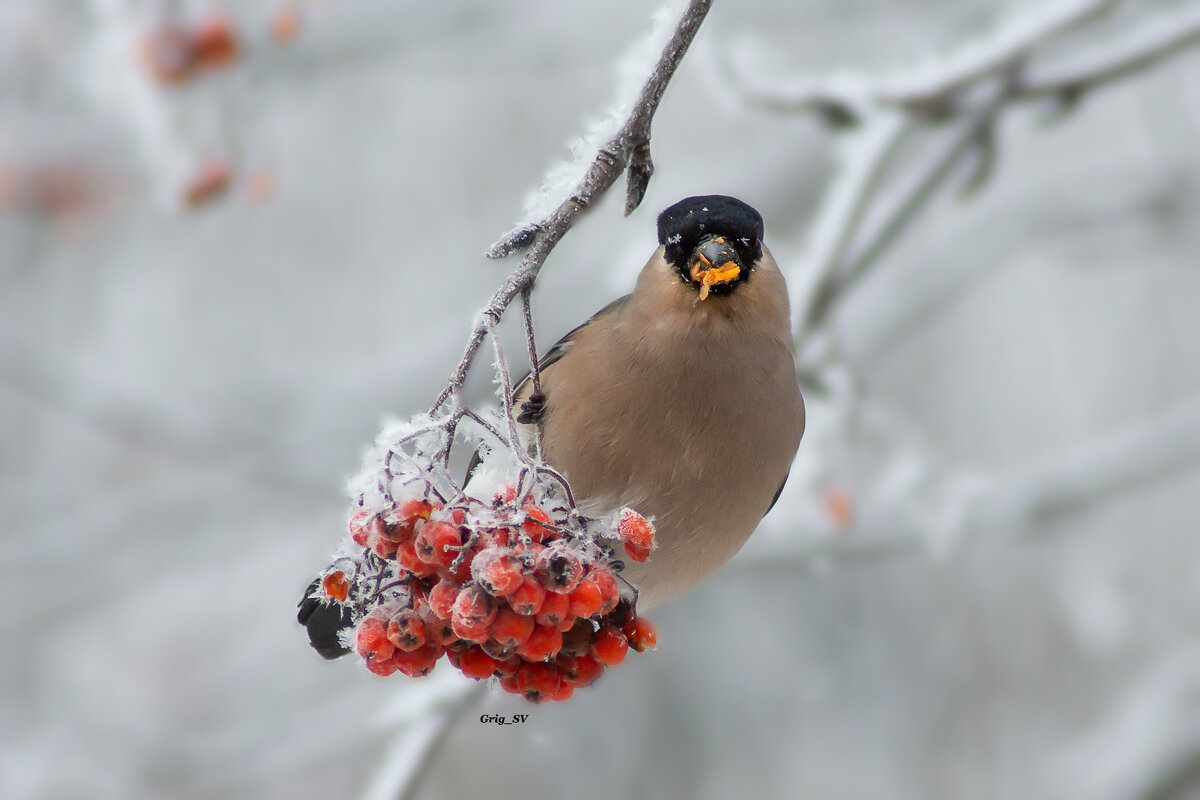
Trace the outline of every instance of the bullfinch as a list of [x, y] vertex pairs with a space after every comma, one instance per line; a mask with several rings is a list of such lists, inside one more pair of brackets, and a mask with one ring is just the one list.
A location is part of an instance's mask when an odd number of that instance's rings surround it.
[[[636, 587], [638, 611], [658, 605], [711, 575], [739, 550], [780, 495], [806, 425], [792, 352], [788, 296], [783, 275], [763, 242], [763, 217], [746, 203], [726, 195], [688, 197], [664, 210], [657, 219], [659, 245], [641, 271], [632, 293], [616, 300], [562, 338], [540, 359], [541, 393], [535, 393], [528, 378], [514, 388], [522, 426], [542, 425], [543, 459], [567, 478], [582, 514], [597, 517], [627, 505], [654, 520], [657, 547], [647, 562], [626, 564], [621, 575]], [[329, 659], [347, 652], [337, 633], [351, 623], [346, 611], [305, 596], [299, 616], [318, 652]]]

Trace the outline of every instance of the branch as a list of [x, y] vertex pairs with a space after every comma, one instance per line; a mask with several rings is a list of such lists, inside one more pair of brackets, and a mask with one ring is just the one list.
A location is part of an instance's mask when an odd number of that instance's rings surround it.
[[1063, 63], [1031, 66], [1014, 90], [1014, 98], [1024, 100], [1051, 97], [1076, 97], [1086, 91], [1136, 74], [1200, 42], [1200, 6], [1193, 5], [1175, 13], [1161, 15], [1158, 19], [1124, 35], [1123, 41], [1068, 60]]
[[490, 258], [503, 258], [518, 250], [527, 249], [525, 256], [486, 305], [476, 322], [463, 355], [446, 386], [434, 402], [432, 410], [437, 411], [450, 397], [460, 392], [490, 325], [496, 325], [515, 297], [532, 286], [549, 254], [573, 225], [577, 217], [610, 189], [624, 170], [629, 169], [625, 214], [631, 213], [640, 203], [652, 170], [649, 158], [650, 127], [665, 89], [711, 7], [712, 0], [690, 0], [651, 74], [644, 84], [632, 110], [619, 130], [597, 153], [583, 177], [564, 200], [549, 214], [536, 222], [518, 227], [491, 245], [486, 254]]
[[851, 75], [804, 79], [790, 89], [762, 88], [751, 83], [730, 64], [726, 63], [724, 72], [748, 104], [781, 113], [816, 112], [828, 118], [857, 122], [875, 106], [896, 106], [911, 112], [932, 112], [943, 108], [979, 82], [1026, 60], [1038, 47], [1108, 13], [1124, 0], [1070, 0], [1048, 10], [1042, 9], [1014, 20], [999, 30], [962, 47], [936, 64], [895, 72], [888, 76], [862, 77]]
[[456, 726], [486, 692], [487, 682], [469, 683], [463, 682], [454, 686], [454, 691], [446, 698], [439, 698], [434, 708], [424, 708], [409, 721], [411, 728], [404, 729], [392, 745], [382, 764], [363, 793], [362, 800], [411, 800], [420, 788], [422, 783]]
[[[802, 272], [810, 284], [802, 302], [798, 303], [796, 346], [801, 349], [826, 322], [832, 312], [940, 190], [972, 156], [977, 157], [966, 188], [975, 189], [987, 180], [995, 160], [996, 127], [1005, 110], [1022, 103], [1054, 97], [1062, 110], [1070, 110], [1087, 91], [1142, 71], [1200, 42], [1200, 8], [1194, 5], [1118, 34], [1117, 41], [1068, 60], [1055, 60], [1044, 53], [1066, 33], [1096, 22], [1120, 4], [1121, 0], [1074, 0], [1018, 18], [1000, 30], [936, 64], [891, 77], [840, 76], [803, 82], [796, 88], [771, 91], [750, 87], [732, 68], [725, 73], [748, 103], [782, 111], [812, 111], [831, 121], [858, 124], [842, 153], [841, 170], [828, 190], [810, 237], [809, 253]], [[951, 129], [933, 158], [903, 160], [906, 168], [892, 181], [885, 179], [909, 140], [921, 129]], [[801, 364], [802, 373], [813, 365]]]
[[747, 567], [793, 567], [798, 563], [814, 563], [829, 559], [854, 559], [927, 552], [946, 535], [970, 535], [993, 531], [1031, 531], [1040, 525], [1060, 519], [1200, 463], [1200, 405], [1194, 401], [1063, 454], [1036, 461], [1005, 475], [942, 481], [930, 506], [934, 514], [909, 513], [907, 520], [893, 508], [873, 510], [867, 507], [860, 515], [865, 523], [840, 536], [816, 531], [797, 536], [793, 530], [783, 537], [753, 539], [734, 563]]

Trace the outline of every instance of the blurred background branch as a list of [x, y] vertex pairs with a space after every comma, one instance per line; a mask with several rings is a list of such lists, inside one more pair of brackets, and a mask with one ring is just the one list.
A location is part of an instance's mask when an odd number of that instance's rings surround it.
[[[531, 0], [420, 5], [383, 0], [9, 1], [0, 7], [0, 497], [7, 536], [0, 557], [11, 602], [0, 608], [0, 795], [43, 798], [404, 796], [643, 796], [713, 800], [735, 793], [872, 798], [1180, 799], [1195, 791], [1195, 635], [1200, 619], [1197, 464], [1200, 453], [1197, 253], [1200, 4], [1190, 0], [725, 3], [687, 5], [696, 46], [659, 60], [686, 7], [675, 2], [645, 38], [647, 8], [637, 0], [560, 7]], [[531, 311], [549, 342], [628, 287], [653, 239], [653, 213], [683, 196], [712, 192], [739, 195], [764, 212], [769, 246], [789, 274], [810, 427], [785, 494], [737, 563], [661, 616], [661, 649], [521, 727], [478, 724], [464, 709], [527, 712], [448, 674], [402, 686], [313, 658], [292, 620], [294, 598], [345, 522], [337, 476], [351, 473], [383, 414], [407, 415], [438, 395], [480, 308], [504, 309], [537, 273]], [[480, 255], [550, 155], [568, 162], [547, 175], [496, 255], [525, 248], [510, 279]], [[528, 345], [517, 318], [497, 327], [507, 347]], [[486, 402], [491, 386], [461, 382], [464, 404]]]

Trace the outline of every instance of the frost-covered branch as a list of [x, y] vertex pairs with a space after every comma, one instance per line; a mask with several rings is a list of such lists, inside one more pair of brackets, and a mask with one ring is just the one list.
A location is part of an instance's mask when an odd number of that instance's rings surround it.
[[842, 533], [831, 533], [828, 529], [807, 534], [757, 537], [735, 561], [742, 566], [776, 566], [818, 562], [828, 559], [872, 557], [927, 551], [951, 544], [954, 539], [993, 531], [1026, 532], [1200, 463], [1200, 406], [1193, 402], [1067, 452], [1035, 460], [1025, 466], [995, 476], [969, 475], [954, 467], [932, 468], [928, 477], [905, 489], [900, 507], [863, 508], [859, 515], [861, 521]]
[[[1060, 110], [1069, 110], [1089, 91], [1144, 70], [1200, 42], [1200, 5], [1158, 14], [1156, 19], [1112, 33], [1112, 40], [1068, 57], [1057, 53], [1067, 33], [1097, 27], [1123, 0], [1072, 0], [1029, 12], [944, 58], [878, 76], [838, 75], [775, 88], [752, 83], [730, 63], [724, 73], [748, 104], [780, 112], [812, 112], [841, 127], [853, 126], [839, 146], [839, 170], [814, 223], [800, 277], [805, 286], [797, 317], [797, 344], [803, 348], [819, 332], [831, 312], [927, 204], [969, 164], [968, 189], [983, 185], [995, 163], [996, 126], [1007, 109], [1030, 101], [1055, 100]], [[911, 149], [932, 149], [932, 155], [908, 159]], [[802, 370], [812, 371], [811, 353], [801, 355]], [[942, 139], [930, 148], [925, 139]]]
[[610, 189], [624, 171], [628, 171], [625, 214], [631, 213], [640, 203], [653, 170], [649, 152], [651, 123], [666, 88], [711, 7], [712, 0], [691, 0], [687, 6], [620, 129], [598, 150], [582, 177], [552, 211], [537, 219], [520, 225], [492, 244], [486, 253], [489, 258], [502, 258], [521, 250], [526, 251], [523, 259], [494, 294], [480, 314], [461, 360], [433, 406], [435, 411], [460, 390], [484, 340], [488, 327], [498, 323], [504, 312], [517, 296], [531, 287], [550, 253], [585, 210]]
[[417, 708], [407, 708], [401, 728], [378, 769], [361, 796], [362, 800], [411, 800], [419, 790], [427, 774], [457, 725], [486, 693], [487, 684], [457, 680], [444, 693], [426, 691], [426, 701]]

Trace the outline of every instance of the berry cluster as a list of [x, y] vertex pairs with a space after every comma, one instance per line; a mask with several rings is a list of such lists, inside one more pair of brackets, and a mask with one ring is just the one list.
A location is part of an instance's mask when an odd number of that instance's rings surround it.
[[356, 622], [350, 643], [372, 673], [384, 676], [399, 672], [412, 677], [426, 676], [442, 656], [466, 676], [478, 679], [498, 677], [501, 688], [535, 702], [569, 699], [575, 688], [593, 683], [606, 667], [621, 663], [630, 647], [639, 652], [655, 648], [656, 634], [651, 622], [636, 615], [636, 591], [619, 576], [621, 562], [614, 559], [618, 545], [631, 560], [646, 561], [655, 543], [651, 522], [629, 508], [619, 511], [601, 534], [569, 526], [561, 508], [548, 510], [528, 496], [520, 502], [510, 486], [489, 505], [464, 496], [450, 505], [422, 497], [396, 502], [386, 512], [357, 511], [348, 526], [357, 551], [338, 560], [322, 577], [319, 593], [323, 600], [349, 607]]

